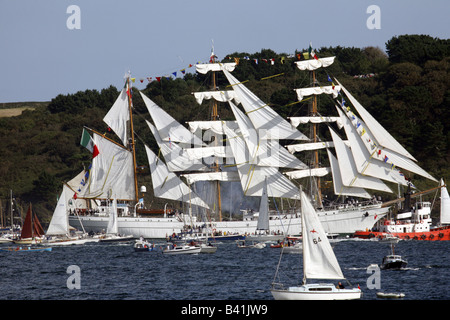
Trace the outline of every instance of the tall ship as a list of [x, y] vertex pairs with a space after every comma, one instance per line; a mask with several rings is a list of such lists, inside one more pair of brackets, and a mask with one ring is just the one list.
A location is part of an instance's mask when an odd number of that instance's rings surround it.
[[[286, 199], [293, 203], [300, 199], [299, 184], [304, 179], [313, 180], [315, 209], [326, 233], [350, 234], [358, 230], [369, 229], [389, 211], [365, 189], [386, 192], [393, 192], [382, 180], [407, 185], [398, 168], [402, 168], [430, 179], [435, 180], [415, 163], [415, 159], [382, 127], [340, 83], [325, 86], [316, 81], [315, 70], [325, 68], [334, 62], [334, 57], [320, 59], [314, 54], [312, 59], [295, 62], [299, 69], [310, 73], [313, 86], [296, 90], [299, 102], [309, 95], [313, 97], [309, 116], [292, 118], [288, 122], [232, 75], [237, 63], [217, 63], [212, 51], [210, 63], [196, 65], [197, 72], [211, 76], [211, 90], [193, 93], [198, 103], [212, 99], [212, 114], [209, 120], [188, 122], [189, 130], [144, 94], [139, 92], [146, 106], [151, 119], [145, 121], [158, 146], [159, 150], [153, 150], [143, 141], [151, 174], [154, 197], [178, 201], [185, 204], [182, 210], [157, 209], [149, 216], [152, 209], [147, 209], [140, 196], [146, 188], [138, 185], [135, 150], [136, 140], [133, 125], [133, 106], [130, 76], [126, 78], [125, 85], [117, 99], [103, 120], [118, 137], [119, 143], [90, 128], [83, 128], [82, 143], [93, 155], [91, 166], [66, 183], [69, 225], [87, 232], [105, 230], [109, 220], [108, 216], [113, 199], [117, 202], [119, 233], [148, 238], [163, 238], [183, 230], [188, 226], [195, 229], [210, 228], [210, 231], [232, 234], [252, 234], [257, 230], [258, 213], [243, 214], [242, 219], [224, 221], [221, 210], [222, 196], [221, 187], [228, 183], [240, 188], [244, 196], [261, 198], [264, 188], [269, 198]], [[292, 206], [287, 210], [276, 209], [269, 217], [270, 232], [294, 235], [301, 233], [300, 210]], [[316, 125], [337, 122], [340, 129], [344, 128], [347, 139], [343, 140], [330, 126], [332, 141], [323, 141], [318, 137]], [[338, 116], [325, 118], [317, 110], [316, 95], [331, 96]], [[320, 191], [320, 177], [331, 174], [337, 201], [324, 203]], [[228, 105], [236, 120], [221, 121], [218, 112], [218, 103]], [[317, 149], [326, 148], [330, 166], [320, 168]], [[307, 165], [293, 154], [312, 150], [313, 160]], [[216, 75], [221, 71], [229, 83], [224, 90], [216, 86]], [[310, 137], [297, 130], [298, 123], [311, 123]], [[298, 141], [285, 147], [279, 141]], [[346, 201], [350, 197], [364, 200]], [[352, 110], [361, 114], [361, 120]], [[386, 161], [387, 152], [391, 161]]]

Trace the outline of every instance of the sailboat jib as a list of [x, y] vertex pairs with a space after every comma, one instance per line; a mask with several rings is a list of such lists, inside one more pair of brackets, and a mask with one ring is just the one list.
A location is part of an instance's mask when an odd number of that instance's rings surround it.
[[233, 76], [224, 69], [224, 73], [239, 98], [243, 107], [251, 121], [254, 127], [258, 132], [260, 139], [272, 139], [279, 140], [283, 139], [302, 140], [310, 140], [303, 133], [292, 127], [290, 123], [279, 115], [271, 108], [249, 90]]
[[305, 71], [303, 70], [313, 71], [319, 68], [326, 67], [330, 66], [334, 61], [335, 57], [333, 56], [334, 57], [329, 57], [316, 59], [312, 59], [300, 61], [295, 62], [297, 66], [300, 70]]
[[167, 169], [166, 165], [160, 160], [152, 150], [145, 146], [150, 168], [154, 193], [156, 197], [180, 201], [189, 202], [194, 205], [200, 206], [208, 209], [210, 207], [197, 195], [178, 177]]
[[343, 112], [336, 107], [338, 112], [340, 115], [349, 142], [351, 146], [351, 150], [357, 171], [361, 174], [367, 175], [398, 184], [407, 185], [405, 178], [401, 175], [399, 171], [394, 169], [392, 165], [377, 159], [370, 154], [366, 145], [370, 145], [371, 138], [370, 137], [370, 132], [366, 132], [367, 136], [361, 136], [358, 132], [356, 128], [351, 122], [349, 118], [343, 114]]
[[342, 180], [344, 186], [351, 187], [351, 186], [364, 188], [382, 191], [392, 193], [392, 191], [387, 185], [383, 183], [380, 179], [368, 176], [364, 176], [357, 172], [356, 166], [352, 156], [350, 148], [345, 145], [340, 137], [330, 127], [330, 132], [332, 136], [334, 142]]
[[178, 122], [171, 116], [141, 92], [140, 93], [156, 127], [160, 136], [162, 140], [170, 142], [178, 142], [197, 145], [204, 145], [200, 138], [191, 133], [188, 129], [183, 126]]
[[387, 163], [404, 169], [422, 176], [433, 181], [438, 181], [419, 166], [418, 166], [416, 162], [398, 152], [398, 150], [391, 150], [380, 145], [370, 128], [350, 110], [343, 108], [343, 110], [351, 121], [353, 126], [357, 128], [359, 135], [364, 138], [363, 141], [367, 149], [373, 158]]
[[[203, 165], [200, 159], [192, 156], [188, 153], [186, 149], [181, 148], [176, 142], [163, 141], [155, 127], [151, 123], [146, 120], [146, 122], [155, 139], [166, 162], [167, 167], [171, 172], [188, 171], [192, 170], [195, 171], [203, 171], [207, 170], [207, 166]], [[200, 148], [196, 148], [193, 150], [203, 150]]]
[[442, 178], [440, 183], [442, 187], [441, 189], [441, 193], [440, 214], [440, 223], [443, 224], [450, 224], [450, 197], [447, 189], [444, 183], [443, 179]]
[[196, 64], [196, 71], [202, 74], [205, 74], [211, 71], [226, 71], [230, 72], [234, 71], [235, 67], [236, 67], [236, 63], [210, 63], [206, 64]]
[[108, 198], [108, 191], [116, 195], [118, 199], [131, 200], [135, 200], [135, 189], [130, 187], [134, 185], [134, 173], [133, 154], [127, 149], [98, 134], [94, 132], [93, 139], [99, 150], [99, 155], [92, 159], [92, 165], [89, 171], [89, 178], [84, 186], [81, 186], [78, 198]]
[[256, 163], [260, 166], [268, 166], [284, 168], [301, 169], [306, 169], [307, 166], [281, 146], [277, 140], [273, 139], [268, 140], [266, 139], [260, 139], [257, 131], [253, 126], [249, 118], [231, 102], [229, 102], [238, 124], [244, 140], [245, 141], [250, 154], [250, 163]]
[[128, 146], [128, 135], [129, 129], [127, 129], [130, 120], [128, 96], [124, 87], [109, 112], [104, 116], [103, 120], [116, 134], [121, 140], [124, 146]]
[[363, 188], [355, 187], [348, 187], [343, 184], [341, 175], [338, 161], [334, 155], [333, 155], [328, 148], [327, 151], [330, 163], [333, 179], [334, 194], [341, 196], [342, 195], [354, 197], [358, 197], [370, 199], [371, 195]]
[[344, 276], [325, 232], [320, 222], [316, 212], [309, 199], [303, 191], [301, 191], [301, 211], [303, 230], [302, 235], [304, 267], [304, 277], [308, 279], [344, 279]]
[[416, 161], [416, 159], [386, 130], [381, 125], [344, 87], [336, 80], [338, 82], [345, 94], [349, 99], [352, 104], [356, 109], [370, 130], [377, 140], [378, 143], [386, 148], [394, 150], [404, 156]]

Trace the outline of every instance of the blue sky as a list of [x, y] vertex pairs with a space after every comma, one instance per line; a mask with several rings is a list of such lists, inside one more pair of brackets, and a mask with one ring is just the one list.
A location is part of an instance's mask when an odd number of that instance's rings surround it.
[[[450, 26], [450, 0], [432, 0], [427, 2], [415, 0], [374, 0], [310, 1], [288, 0], [269, 1], [261, 0], [230, 0], [224, 1], [190, 0], [129, 0], [125, 1], [109, 0], [72, 1], [60, 0], [0, 0], [0, 102], [33, 101], [48, 101], [59, 94], [74, 93], [81, 90], [94, 89], [100, 90], [111, 85], [122, 87], [124, 73], [129, 70], [137, 79], [171, 74], [199, 61], [207, 62], [211, 51], [211, 41], [214, 40], [215, 52], [220, 59], [234, 52], [256, 53], [264, 48], [271, 49], [278, 53], [292, 53], [297, 49], [307, 48], [310, 42], [317, 48], [324, 46], [342, 46], [355, 47], [378, 46], [384, 50], [386, 42], [394, 36], [405, 34], [425, 34], [445, 39], [449, 38]], [[380, 9], [380, 29], [369, 29], [366, 24], [371, 14], [366, 12], [369, 5], [377, 5]], [[66, 11], [71, 4], [80, 7], [80, 29], [69, 29], [66, 22], [73, 14]], [[137, 80], [135, 87], [144, 88], [147, 82], [141, 83]]]

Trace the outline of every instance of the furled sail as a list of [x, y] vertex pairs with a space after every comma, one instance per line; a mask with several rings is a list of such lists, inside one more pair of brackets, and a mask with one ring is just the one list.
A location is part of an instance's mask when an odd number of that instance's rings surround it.
[[151, 172], [152, 181], [154, 193], [156, 197], [180, 201], [203, 207], [209, 209], [209, 206], [196, 194], [178, 177], [167, 169], [166, 165], [160, 160], [152, 150], [145, 146]]
[[323, 167], [321, 168], [311, 168], [299, 170], [284, 172], [284, 174], [288, 176], [291, 179], [299, 179], [308, 177], [312, 176], [317, 177], [321, 177], [331, 173], [331, 168], [329, 167]]
[[319, 123], [336, 122], [339, 128], [342, 128], [342, 125], [340, 117], [336, 117], [326, 116], [328, 117], [320, 116], [313, 116], [309, 117], [289, 117], [290, 123], [291, 121], [292, 126], [296, 127], [300, 124], [313, 123]]
[[207, 64], [197, 64], [196, 67], [196, 71], [202, 74], [206, 74], [210, 71], [225, 71], [231, 72], [235, 69], [236, 65], [236, 63], [211, 63]]
[[[223, 131], [222, 121], [216, 120], [212, 120], [210, 121], [190, 121], [188, 122], [189, 128], [191, 132], [196, 133], [198, 129], [199, 130], [211, 130], [213, 133], [218, 134], [225, 134]], [[235, 131], [238, 127], [238, 125], [236, 121], [225, 121], [226, 126], [231, 129]]]
[[306, 70], [312, 71], [318, 69], [318, 68], [327, 67], [331, 65], [334, 61], [335, 57], [333, 56], [334, 57], [329, 57], [316, 59], [312, 59], [300, 61], [295, 62], [298, 68], [303, 71]]
[[113, 105], [103, 119], [103, 120], [116, 134], [121, 140], [124, 146], [128, 145], [127, 129], [127, 125], [130, 120], [129, 109], [128, 96], [124, 87]]
[[326, 94], [330, 94], [334, 97], [332, 98], [337, 98], [338, 94], [340, 90], [340, 86], [325, 86], [321, 87], [312, 87], [308, 88], [294, 89], [297, 94], [298, 99], [299, 101], [303, 100], [304, 95], [305, 96], [314, 95]]
[[303, 191], [301, 191], [302, 242], [303, 246], [303, 251], [304, 277], [308, 279], [344, 279], [344, 276], [331, 246], [324, 230], [320, 222], [316, 212], [309, 199]]
[[292, 127], [290, 123], [284, 119], [265, 103], [261, 100], [249, 90], [233, 76], [224, 69], [224, 73], [235, 91], [254, 127], [258, 132], [260, 139], [272, 139], [279, 140], [283, 139], [302, 140], [309, 140], [303, 133]]
[[105, 199], [109, 198], [114, 194], [118, 199], [125, 200], [135, 200], [135, 189], [130, 187], [134, 184], [134, 166], [132, 153], [126, 148], [115, 143], [101, 135], [94, 133], [93, 139], [98, 148], [100, 153], [92, 161], [92, 166], [89, 172], [89, 177], [84, 185], [78, 194], [78, 198], [101, 198]]
[[234, 100], [238, 105], [240, 102], [238, 98], [233, 90], [228, 90], [226, 91], [213, 91], [197, 92], [193, 93], [197, 103], [201, 105], [204, 99], [215, 99], [216, 101], [223, 102], [227, 102], [231, 100]]

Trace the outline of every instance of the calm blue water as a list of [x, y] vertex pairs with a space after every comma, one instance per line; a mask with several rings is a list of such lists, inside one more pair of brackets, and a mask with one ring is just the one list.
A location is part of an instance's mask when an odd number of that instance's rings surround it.
[[[41, 300], [45, 299], [60, 300], [145, 300], [271, 300], [270, 287], [274, 277], [279, 257], [279, 249], [270, 248], [260, 249], [240, 249], [232, 242], [223, 242], [218, 244], [218, 251], [213, 254], [166, 256], [158, 252], [134, 252], [131, 244], [90, 244], [82, 246], [54, 247], [52, 252], [40, 252], [18, 253], [0, 252], [0, 285], [1, 291], [0, 300]], [[372, 290], [367, 287], [367, 278], [372, 275], [366, 272], [369, 264], [380, 264], [382, 259], [389, 251], [388, 245], [367, 241], [347, 240], [334, 244], [334, 250], [345, 275], [352, 284], [359, 284], [364, 293], [363, 300], [376, 300], [376, 291], [391, 292], [403, 292], [407, 296], [403, 299], [440, 300], [449, 299], [450, 269], [450, 260], [449, 256], [450, 242], [402, 241], [396, 247], [396, 253], [401, 254], [409, 261], [408, 268], [402, 271], [388, 270], [381, 270], [381, 290]], [[281, 267], [283, 280], [295, 284], [301, 281], [301, 254], [283, 255]], [[73, 264], [80, 268], [80, 289], [68, 289], [67, 280], [72, 275], [67, 273], [67, 268]]]

